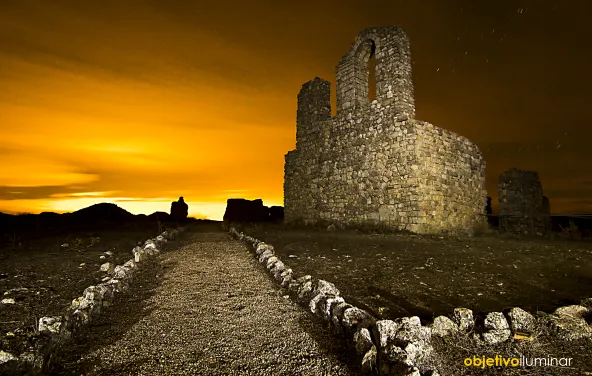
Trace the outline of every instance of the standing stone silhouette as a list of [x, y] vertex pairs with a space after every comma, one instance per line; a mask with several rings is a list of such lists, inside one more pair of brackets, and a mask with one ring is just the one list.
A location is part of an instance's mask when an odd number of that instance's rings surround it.
[[171, 204], [170, 217], [175, 220], [183, 220], [187, 218], [188, 212], [188, 205], [184, 202], [184, 198], [182, 196], [175, 202], [174, 200]]

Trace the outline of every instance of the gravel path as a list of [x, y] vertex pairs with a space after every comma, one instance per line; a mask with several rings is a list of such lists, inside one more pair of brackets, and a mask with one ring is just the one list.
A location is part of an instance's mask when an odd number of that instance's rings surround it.
[[[83, 356], [82, 362], [92, 360], [93, 366], [83, 373], [90, 375], [358, 375], [360, 369], [354, 366], [340, 340], [310, 313], [284, 296], [245, 247], [220, 230], [214, 227], [199, 231], [188, 230], [184, 247], [161, 254], [162, 277], [160, 285], [134, 309], [145, 311], [117, 338]], [[132, 312], [134, 302], [128, 300]]]

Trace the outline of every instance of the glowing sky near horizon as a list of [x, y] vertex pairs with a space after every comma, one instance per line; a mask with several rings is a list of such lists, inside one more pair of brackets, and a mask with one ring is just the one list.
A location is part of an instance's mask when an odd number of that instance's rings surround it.
[[[413, 1], [377, 2], [361, 6], [352, 1], [282, 3], [268, 0], [230, 6], [221, 2], [102, 1], [98, 2], [22, 0], [7, 0], [0, 3], [0, 190], [0, 212], [74, 211], [99, 202], [112, 202], [135, 214], [170, 210], [170, 202], [184, 195], [191, 215], [221, 220], [228, 197], [262, 198], [267, 206], [283, 204], [283, 156], [295, 146], [296, 98], [302, 84], [316, 76], [331, 80], [334, 93], [334, 68], [360, 30], [373, 25], [400, 25], [409, 34], [413, 57], [417, 118], [466, 136], [480, 147], [487, 161], [487, 188], [495, 203], [498, 174], [511, 167], [538, 170], [553, 213], [592, 213], [592, 165], [589, 150], [592, 128], [586, 125], [591, 94], [591, 51], [583, 48], [589, 4], [578, 6], [542, 1], [506, 1], [479, 5], [459, 0], [452, 6], [436, 1], [420, 5]], [[555, 25], [552, 31], [547, 26], [551, 19]]]

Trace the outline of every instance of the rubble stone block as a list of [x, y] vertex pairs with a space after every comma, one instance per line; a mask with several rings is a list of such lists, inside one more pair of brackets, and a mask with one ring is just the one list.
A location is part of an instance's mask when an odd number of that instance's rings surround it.
[[340, 294], [340, 292], [333, 283], [323, 280], [319, 279], [314, 286], [314, 295], [323, 294], [341, 295]]
[[296, 282], [301, 284], [305, 283], [309, 281], [312, 281], [312, 276], [310, 275], [307, 275], [300, 277], [296, 279]]
[[375, 346], [373, 345], [364, 355], [364, 356], [362, 360], [362, 370], [367, 374], [372, 372], [376, 370], [377, 368], [377, 350]]
[[342, 297], [338, 296], [330, 295], [324, 295], [322, 299], [320, 299], [317, 305], [319, 313], [320, 313], [322, 318], [326, 321], [332, 321], [332, 314], [333, 308], [338, 304], [346, 302]]
[[449, 318], [445, 316], [439, 316], [434, 319], [433, 323], [429, 326], [432, 330], [435, 335], [442, 337], [448, 336], [450, 334], [458, 331], [458, 326]]
[[455, 308], [453, 312], [453, 320], [458, 326], [460, 331], [467, 332], [471, 331], [474, 327], [475, 322], [474, 321], [473, 314], [472, 310], [465, 308]]
[[288, 289], [289, 293], [294, 294], [298, 294], [298, 292], [301, 286], [301, 284], [294, 280], [291, 280], [288, 284]]
[[374, 345], [371, 339], [370, 331], [366, 328], [362, 328], [355, 332], [353, 338], [354, 345], [356, 350], [357, 354], [361, 356], [367, 353]]
[[269, 258], [274, 256], [274, 255], [271, 251], [267, 250], [263, 252], [259, 258], [259, 262], [262, 264], [267, 264], [267, 262]]
[[291, 292], [290, 291], [289, 287], [293, 280], [291, 274], [285, 275], [287, 276], [282, 277], [281, 286], [284, 288], [288, 288], [289, 292]]
[[124, 267], [121, 265], [117, 265], [114, 270], [113, 277], [116, 279], [125, 279], [129, 277], [128, 273], [128, 269]]
[[134, 261], [137, 262], [141, 262], [145, 261], [147, 257], [147, 253], [146, 252], [143, 248], [139, 247], [135, 247], [132, 251], [132, 252], [134, 256]]
[[42, 334], [48, 335], [52, 335], [59, 334], [61, 325], [62, 318], [59, 316], [53, 316], [51, 317], [40, 317], [38, 325], [38, 331]]
[[100, 271], [109, 274], [113, 274], [114, 270], [114, 266], [115, 267], [113, 263], [108, 262], [103, 264], [102, 264], [100, 268]]
[[265, 264], [266, 264], [266, 269], [271, 270], [271, 269], [275, 264], [275, 263], [279, 262], [279, 259], [275, 256], [273, 256], [268, 258]]
[[343, 313], [343, 318], [341, 322], [343, 328], [348, 332], [352, 333], [356, 331], [361, 328], [368, 327], [375, 324], [376, 320], [371, 314], [364, 310], [360, 309], [356, 307], [352, 307], [346, 309]]
[[265, 243], [259, 243], [259, 244], [256, 249], [256, 254], [257, 256], [261, 256], [263, 253], [264, 252], [268, 250], [269, 251], [272, 253], [274, 252], [274, 248], [271, 246]]
[[123, 267], [132, 270], [134, 270], [137, 266], [134, 260], [135, 259], [131, 259], [127, 261], [123, 264]]
[[589, 311], [587, 308], [579, 305], [571, 305], [556, 309], [554, 313], [545, 317], [546, 322], [550, 332], [562, 340], [571, 341], [592, 337], [592, 326], [588, 324], [585, 318]]
[[312, 283], [313, 282], [309, 281], [300, 285], [299, 289], [298, 290], [298, 300], [302, 302], [307, 302], [310, 300], [312, 293], [313, 289], [312, 288]]
[[342, 332], [343, 330], [342, 322], [344, 315], [344, 311], [350, 308], [355, 308], [351, 304], [344, 302], [338, 303], [332, 308], [331, 316], [331, 320], [334, 329], [338, 332]]
[[510, 329], [515, 332], [530, 332], [534, 327], [536, 321], [533, 315], [519, 307], [514, 307], [507, 313]]
[[0, 350], [0, 364], [2, 364], [12, 360], [17, 359], [13, 354]]
[[484, 322], [484, 328], [487, 330], [492, 330], [509, 329], [509, 325], [504, 315], [500, 312], [491, 312], [486, 315]]
[[96, 286], [99, 287], [103, 289], [103, 301], [107, 301], [109, 302], [113, 300], [113, 296], [114, 288], [113, 284], [102, 283]]
[[113, 278], [108, 281], [104, 283], [109, 284], [113, 286], [113, 292], [118, 293], [125, 291], [128, 287], [126, 283], [122, 280], [116, 279], [117, 278]]

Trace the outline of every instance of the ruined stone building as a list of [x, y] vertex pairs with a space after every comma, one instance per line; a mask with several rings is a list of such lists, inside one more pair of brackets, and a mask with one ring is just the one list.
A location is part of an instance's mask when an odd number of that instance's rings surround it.
[[[338, 224], [380, 223], [396, 229], [405, 229], [420, 233], [428, 233], [471, 228], [477, 221], [484, 221], [486, 200], [484, 159], [477, 146], [464, 137], [415, 118], [414, 88], [412, 82], [410, 44], [406, 33], [400, 27], [381, 27], [363, 30], [356, 38], [349, 52], [343, 56], [336, 68], [336, 116], [331, 116], [330, 83], [318, 77], [304, 84], [298, 96], [296, 148], [285, 155], [284, 207], [286, 222], [301, 221], [312, 223], [322, 220]], [[369, 102], [369, 75], [368, 60], [373, 54], [376, 62], [376, 100]]]
[[175, 219], [180, 220], [186, 219], [188, 215], [188, 206], [185, 202], [183, 197], [179, 197], [178, 201], [174, 201], [171, 203], [170, 216], [171, 219]]
[[548, 198], [544, 195], [537, 171], [529, 171], [513, 168], [500, 174], [498, 185], [499, 219], [499, 228], [500, 232], [531, 235], [543, 235], [551, 230], [550, 204]]

